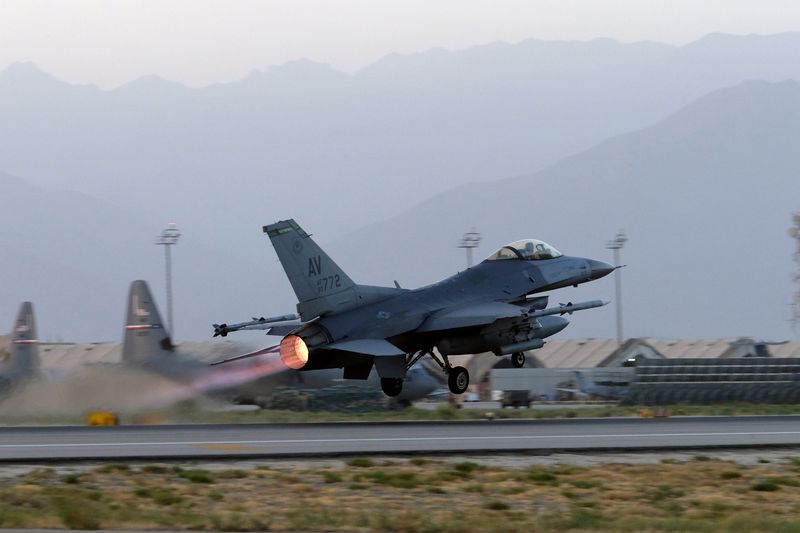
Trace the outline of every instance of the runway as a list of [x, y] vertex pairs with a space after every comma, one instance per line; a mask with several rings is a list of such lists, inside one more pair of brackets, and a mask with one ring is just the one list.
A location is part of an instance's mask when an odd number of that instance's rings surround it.
[[636, 419], [505, 420], [501, 421], [296, 424], [232, 425], [192, 425], [105, 427], [0, 427], [0, 461], [97, 460], [133, 459], [148, 460], [207, 458], [231, 458], [325, 456], [369, 454], [527, 452], [641, 450], [720, 447], [800, 446], [800, 416], [755, 416], [751, 417], [679, 417], [661, 420]]

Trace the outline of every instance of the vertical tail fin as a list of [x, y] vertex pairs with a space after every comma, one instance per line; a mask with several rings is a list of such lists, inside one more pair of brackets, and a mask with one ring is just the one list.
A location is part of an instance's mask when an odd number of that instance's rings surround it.
[[32, 302], [23, 302], [20, 306], [11, 337], [11, 343], [9, 349], [9, 355], [5, 363], [0, 362], [0, 373], [16, 380], [34, 377], [39, 371], [40, 365], [38, 341]]
[[161, 355], [173, 352], [174, 348], [168, 333], [165, 328], [146, 282], [141, 280], [133, 281], [130, 287], [127, 308], [127, 316], [122, 351], [122, 361], [131, 364], [144, 364]]
[[311, 238], [293, 219], [264, 226], [263, 230], [269, 237], [299, 302], [298, 310], [305, 321], [322, 314], [342, 310], [354, 304], [356, 300], [356, 285], [350, 278]]

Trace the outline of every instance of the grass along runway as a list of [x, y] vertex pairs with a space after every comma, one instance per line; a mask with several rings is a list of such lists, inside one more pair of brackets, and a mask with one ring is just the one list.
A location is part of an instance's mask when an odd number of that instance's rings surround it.
[[[578, 408], [548, 404], [541, 406], [534, 404], [531, 408], [478, 410], [472, 409], [457, 409], [445, 404], [440, 404], [435, 408], [408, 408], [400, 410], [385, 410], [361, 413], [297, 411], [264, 409], [256, 410], [231, 410], [207, 409], [203, 403], [187, 402], [167, 410], [132, 412], [119, 412], [122, 425], [155, 424], [243, 424], [345, 422], [429, 421], [470, 420], [485, 419], [488, 413], [495, 419], [555, 419], [566, 418], [639, 417], [642, 406], [601, 405], [596, 407], [582, 407]], [[720, 416], [783, 415], [800, 414], [800, 405], [786, 404], [773, 405], [765, 404], [734, 403], [714, 405], [679, 405], [668, 407], [672, 416]], [[86, 413], [70, 415], [54, 415], [38, 413], [14, 414], [0, 412], [0, 426], [67, 425], [84, 425], [86, 418]]]
[[0, 527], [96, 529], [119, 529], [327, 531], [527, 532], [590, 529], [604, 531], [765, 531], [800, 531], [800, 456], [787, 451], [752, 455], [722, 453], [718, 456], [682, 454], [647, 454], [648, 461], [638, 461], [636, 454], [585, 461], [585, 456], [561, 456], [556, 464], [552, 458], [491, 457], [466, 460], [355, 458], [347, 461], [287, 462], [251, 462], [214, 468], [195, 464], [118, 464], [28, 469], [0, 477]]

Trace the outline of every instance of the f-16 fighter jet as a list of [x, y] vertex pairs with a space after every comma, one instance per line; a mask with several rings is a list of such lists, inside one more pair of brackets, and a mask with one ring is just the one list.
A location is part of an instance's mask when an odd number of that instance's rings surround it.
[[514, 367], [524, 366], [525, 351], [541, 348], [546, 338], [564, 329], [570, 322], [562, 315], [606, 304], [598, 300], [547, 308], [548, 296], [532, 296], [543, 292], [597, 280], [615, 270], [610, 264], [590, 259], [566, 256], [544, 242], [532, 239], [521, 240], [502, 247], [479, 264], [432, 285], [410, 290], [401, 288], [358, 285], [328, 256], [294, 220], [285, 220], [263, 227], [273, 246], [299, 301], [296, 315], [257, 319], [242, 324], [214, 324], [214, 336], [224, 336], [236, 330], [265, 329], [268, 335], [281, 335], [280, 358], [287, 367], [301, 371], [328, 368], [342, 368], [344, 379], [366, 379], [375, 366], [384, 394], [395, 396], [401, 393], [407, 370], [423, 357], [429, 356], [446, 372], [450, 391], [456, 394], [466, 392], [470, 376], [465, 368], [451, 365], [448, 356], [492, 351], [499, 356], [511, 354]]

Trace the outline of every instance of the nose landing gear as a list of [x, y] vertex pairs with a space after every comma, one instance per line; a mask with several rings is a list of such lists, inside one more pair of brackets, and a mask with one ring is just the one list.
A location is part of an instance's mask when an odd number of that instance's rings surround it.
[[525, 362], [525, 352], [516, 352], [511, 355], [511, 363], [514, 368], [520, 368], [524, 366]]

